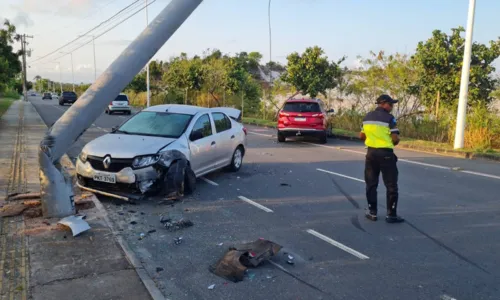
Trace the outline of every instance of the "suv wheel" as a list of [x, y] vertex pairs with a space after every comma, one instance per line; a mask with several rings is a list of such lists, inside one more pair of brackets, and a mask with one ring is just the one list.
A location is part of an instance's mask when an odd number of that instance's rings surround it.
[[277, 139], [278, 143], [282, 143], [286, 142], [286, 138], [283, 134], [278, 131], [277, 135]]
[[60, 106], [64, 106], [64, 102], [61, 102], [60, 100], [59, 104]]
[[237, 147], [233, 154], [230, 165], [228, 167], [229, 171], [233, 172], [237, 172], [241, 168], [243, 161], [243, 150], [241, 146]]
[[321, 134], [319, 139], [319, 143], [322, 144], [326, 144], [327, 142], [327, 133], [326, 131], [322, 133]]

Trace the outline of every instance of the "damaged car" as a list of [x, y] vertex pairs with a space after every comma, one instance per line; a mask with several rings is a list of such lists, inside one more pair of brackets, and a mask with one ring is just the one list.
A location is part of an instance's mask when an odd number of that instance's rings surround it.
[[82, 150], [76, 161], [77, 183], [80, 188], [96, 193], [127, 200], [137, 200], [145, 196], [160, 195], [170, 198], [176, 198], [194, 191], [196, 178], [222, 168], [235, 172], [241, 168], [246, 149], [247, 130], [237, 120], [241, 120], [241, 111], [231, 108], [207, 108], [185, 105], [157, 105], [146, 109], [138, 113], [121, 125], [113, 129], [111, 133], [102, 136], [88, 143]]

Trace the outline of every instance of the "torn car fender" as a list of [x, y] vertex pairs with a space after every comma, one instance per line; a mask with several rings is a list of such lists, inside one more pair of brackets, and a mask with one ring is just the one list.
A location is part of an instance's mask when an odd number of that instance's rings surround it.
[[174, 161], [181, 160], [189, 161], [185, 155], [181, 152], [178, 150], [173, 150], [166, 150], [162, 152], [158, 153], [160, 157], [157, 163], [159, 165], [166, 168], [169, 168], [170, 166]]

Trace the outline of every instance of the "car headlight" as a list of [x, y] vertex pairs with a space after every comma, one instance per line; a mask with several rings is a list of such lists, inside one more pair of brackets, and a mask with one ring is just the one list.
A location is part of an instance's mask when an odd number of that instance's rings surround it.
[[79, 158], [84, 164], [87, 160], [87, 153], [82, 151], [79, 155]]
[[149, 156], [145, 156], [137, 157], [133, 160], [132, 167], [135, 168], [140, 168], [149, 166], [155, 164], [159, 159], [159, 155], [147, 155]]

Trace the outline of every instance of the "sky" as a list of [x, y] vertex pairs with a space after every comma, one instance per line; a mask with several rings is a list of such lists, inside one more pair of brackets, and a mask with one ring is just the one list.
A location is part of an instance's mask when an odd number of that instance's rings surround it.
[[[438, 29], [449, 33], [451, 28], [461, 26], [466, 27], [469, 0], [271, 0], [272, 49], [271, 59], [286, 64], [286, 56], [294, 51], [301, 52], [311, 46], [318, 45], [324, 49], [329, 59], [336, 61], [343, 56], [347, 56], [346, 65], [350, 67], [355, 66], [358, 56], [367, 57], [370, 51], [384, 50], [386, 54], [397, 52], [411, 54], [419, 41], [429, 39], [433, 30]], [[28, 47], [33, 50], [28, 61], [28, 78], [31, 79], [37, 75], [57, 81], [72, 82], [71, 57], [58, 52], [40, 59], [99, 24], [135, 1], [131, 0], [0, 0], [0, 20], [7, 18], [15, 24], [19, 32], [34, 36]], [[263, 54], [263, 62], [270, 60], [268, 10], [268, 0], [204, 0], [200, 5], [165, 45], [159, 50], [154, 59], [166, 60], [183, 52], [189, 55], [201, 55], [208, 49], [219, 49], [223, 52], [232, 54], [242, 51], [257, 51]], [[146, 26], [146, 11], [143, 10], [95, 40], [97, 76], [105, 70]], [[500, 0], [478, 0], [476, 6], [476, 16], [474, 28], [474, 40], [483, 44], [500, 37]], [[94, 64], [91, 37], [87, 36], [65, 47], [59, 51], [71, 51], [84, 43], [88, 44], [73, 52], [73, 60], [75, 83], [92, 82], [94, 78]], [[149, 0], [148, 15], [150, 22], [171, 0]], [[121, 20], [145, 5], [137, 2], [126, 15], [97, 29], [94, 34], [99, 35]]]

